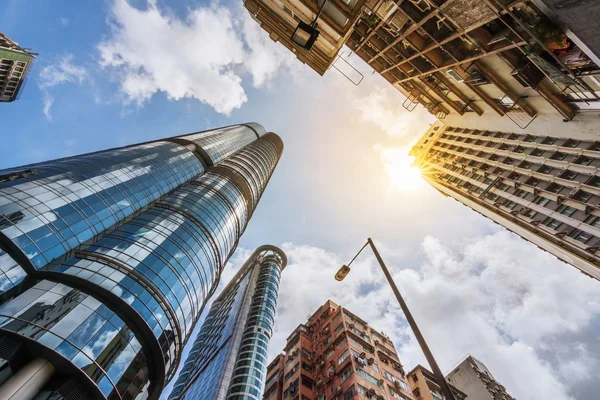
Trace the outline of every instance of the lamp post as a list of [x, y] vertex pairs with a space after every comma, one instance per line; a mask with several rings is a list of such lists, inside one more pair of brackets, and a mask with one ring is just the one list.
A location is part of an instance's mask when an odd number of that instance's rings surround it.
[[302, 21], [300, 21], [298, 25], [292, 34], [290, 38], [294, 43], [302, 47], [307, 50], [311, 50], [312, 47], [318, 37], [320, 33], [317, 27], [317, 22], [328, 0], [323, 0], [322, 6], [321, 4], [316, 15], [312, 22], [308, 24]]
[[336, 281], [341, 281], [347, 276], [350, 271], [349, 267], [367, 245], [369, 244], [388, 282], [391, 287], [402, 310], [426, 358], [429, 365], [432, 370], [446, 400], [456, 400], [438, 365], [412, 315], [400, 293], [377, 249], [371, 238], [368, 238], [366, 243], [353, 258], [348, 265], [343, 265], [338, 271], [335, 276]]

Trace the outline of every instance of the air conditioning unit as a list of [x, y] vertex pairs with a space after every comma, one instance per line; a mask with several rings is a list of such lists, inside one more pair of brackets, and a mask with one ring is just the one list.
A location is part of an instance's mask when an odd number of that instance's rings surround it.
[[578, 193], [580, 189], [576, 188], [574, 189], [572, 189], [569, 194], [569, 197], [573, 197], [574, 196]]
[[453, 78], [455, 81], [460, 83], [464, 82], [464, 79], [457, 73], [451, 69], [448, 69], [446, 72], [449, 76]]
[[337, 386], [335, 390], [335, 393], [340, 393], [342, 392], [342, 388], [341, 386]]

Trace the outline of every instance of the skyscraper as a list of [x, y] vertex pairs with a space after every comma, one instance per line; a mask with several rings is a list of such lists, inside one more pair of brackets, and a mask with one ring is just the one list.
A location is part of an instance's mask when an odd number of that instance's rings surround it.
[[249, 123], [51, 161], [0, 171], [0, 283], [2, 304], [0, 308], [0, 356], [4, 370], [0, 376], [0, 398], [6, 398], [15, 390], [79, 395], [87, 399], [155, 399], [176, 371], [183, 348], [208, 298], [216, 289], [223, 265], [234, 251], [283, 151], [283, 143], [275, 133], [267, 133], [259, 124]]
[[267, 245], [260, 247], [255, 251], [213, 303], [199, 334], [187, 359], [170, 396], [171, 400], [198, 399], [222, 400], [227, 399], [261, 399], [267, 366], [267, 347], [272, 334], [281, 272], [285, 268], [287, 261], [285, 253], [276, 247]]
[[11, 102], [15, 100], [22, 88], [32, 63], [34, 61], [36, 54], [31, 52], [26, 49], [20, 47], [17, 42], [0, 33], [0, 102]]
[[276, 400], [291, 398], [322, 400], [327, 399], [350, 399], [357, 395], [377, 399], [388, 399], [413, 400], [403, 367], [392, 342], [386, 335], [372, 328], [367, 323], [348, 310], [329, 300], [304, 323], [297, 327], [287, 339], [284, 352], [269, 364], [263, 399]]
[[516, 400], [509, 395], [505, 387], [497, 381], [495, 379], [487, 367], [480, 361], [469, 355], [464, 360], [447, 375], [446, 379], [467, 395], [469, 400]]
[[419, 167], [425, 180], [440, 192], [457, 200], [596, 279], [600, 279], [600, 142], [592, 137], [583, 135], [578, 138], [571, 138], [546, 136], [543, 131], [536, 135], [485, 131], [452, 127], [436, 122], [411, 150], [411, 155], [415, 156], [415, 165]]

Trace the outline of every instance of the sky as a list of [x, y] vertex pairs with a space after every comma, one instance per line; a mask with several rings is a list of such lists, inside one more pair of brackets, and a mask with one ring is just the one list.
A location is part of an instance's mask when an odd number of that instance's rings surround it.
[[402, 108], [403, 96], [353, 54], [347, 60], [366, 76], [358, 87], [332, 69], [322, 77], [300, 63], [280, 45], [272, 42], [241, 6], [241, 1], [148, 0], [112, 0], [68, 2], [3, 0], [0, 31], [39, 54], [19, 101], [0, 105], [0, 168], [4, 168], [253, 120], [283, 137], [285, 151], [236, 251], [223, 274], [222, 287], [256, 247], [267, 243], [281, 246], [290, 260], [282, 276], [275, 331], [270, 347], [271, 359], [285, 346], [285, 337], [328, 299], [344, 306], [393, 338], [405, 369], [426, 362], [373, 256], [366, 251], [354, 262], [351, 274], [341, 284], [332, 278], [341, 264], [348, 262], [370, 236], [375, 240], [443, 372], [448, 372], [469, 353], [483, 362], [514, 397], [520, 400], [537, 399], [569, 400], [595, 398], [600, 391], [600, 284], [457, 202], [442, 195], [413, 176], [407, 151], [434, 119], [418, 106], [411, 114]]

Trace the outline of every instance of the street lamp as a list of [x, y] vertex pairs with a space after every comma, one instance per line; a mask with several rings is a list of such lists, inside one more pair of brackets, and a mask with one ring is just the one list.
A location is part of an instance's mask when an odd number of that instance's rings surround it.
[[442, 393], [446, 400], [456, 400], [437, 363], [427, 344], [398, 289], [389, 272], [376, 247], [371, 238], [368, 238], [366, 243], [353, 258], [348, 265], [343, 265], [338, 271], [335, 276], [336, 281], [342, 281], [350, 272], [350, 266], [367, 245], [370, 245], [373, 252], [388, 282], [391, 287], [402, 310], [426, 358], [428, 363], [434, 374], [441, 388]]
[[324, 8], [327, 3], [327, 0], [323, 0], [323, 2], [318, 11], [314, 19], [310, 24], [300, 21], [298, 25], [295, 29], [290, 38], [294, 43], [298, 45], [307, 50], [311, 50], [320, 33], [317, 27], [317, 22]]

